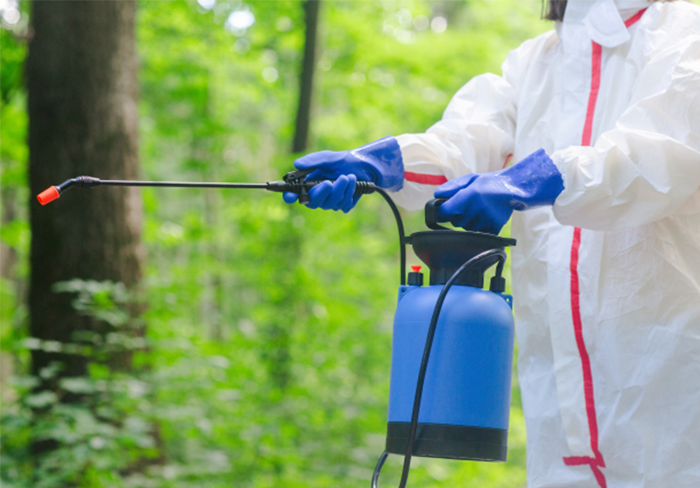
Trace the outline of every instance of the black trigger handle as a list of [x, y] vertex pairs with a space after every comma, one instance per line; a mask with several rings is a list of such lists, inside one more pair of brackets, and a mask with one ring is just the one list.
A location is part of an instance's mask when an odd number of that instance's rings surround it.
[[435, 230], [452, 230], [437, 223], [437, 210], [439, 206], [448, 200], [447, 198], [437, 198], [431, 200], [426, 203], [425, 210], [425, 223], [428, 228]]

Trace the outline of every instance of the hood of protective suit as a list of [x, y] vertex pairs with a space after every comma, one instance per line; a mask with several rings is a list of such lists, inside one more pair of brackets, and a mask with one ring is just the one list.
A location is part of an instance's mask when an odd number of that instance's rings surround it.
[[567, 37], [567, 26], [584, 25], [589, 39], [605, 47], [612, 48], [629, 41], [631, 37], [628, 29], [625, 24], [626, 20], [651, 4], [648, 0], [568, 0], [563, 25], [557, 25], [557, 30], [562, 39]]

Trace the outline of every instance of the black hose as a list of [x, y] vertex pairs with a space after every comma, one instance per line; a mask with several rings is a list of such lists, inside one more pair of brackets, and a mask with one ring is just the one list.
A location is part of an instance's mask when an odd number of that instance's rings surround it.
[[377, 488], [378, 480], [383, 466], [385, 462], [388, 457], [388, 452], [384, 451], [380, 457], [373, 473], [371, 488]]
[[396, 205], [393, 200], [386, 191], [378, 187], [374, 187], [374, 191], [380, 194], [385, 200], [391, 208], [397, 224], [399, 234], [400, 250], [400, 285], [406, 285], [406, 243], [404, 227], [400, 213]]
[[[416, 434], [424, 383], [430, 355], [440, 313], [448, 291], [461, 274], [479, 262], [496, 255], [500, 258], [496, 272], [498, 277], [502, 273], [505, 261], [507, 259], [505, 251], [500, 249], [492, 249], [484, 252], [472, 258], [466, 262], [454, 273], [443, 287], [438, 297], [433, 313], [429, 327], [418, 377], [406, 451], [399, 488], [406, 488], [415, 441]], [[386, 451], [379, 460], [372, 479], [372, 488], [376, 488], [379, 474], [386, 458]]]

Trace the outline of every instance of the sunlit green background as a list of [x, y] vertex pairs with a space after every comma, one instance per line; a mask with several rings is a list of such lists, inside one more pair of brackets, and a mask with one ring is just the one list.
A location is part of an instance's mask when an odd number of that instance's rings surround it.
[[[30, 394], [32, 379], [26, 376], [30, 347], [58, 347], [26, 337], [26, 311], [28, 244], [26, 165], [26, 94], [21, 84], [28, 5], [20, 3], [21, 19], [3, 23], [1, 61], [2, 244], [5, 257], [16, 252], [17, 263], [1, 281], [2, 453], [0, 474], [3, 487], [324, 487], [367, 486], [377, 458], [383, 449], [388, 395], [392, 315], [396, 300], [398, 253], [396, 231], [391, 213], [379, 197], [365, 197], [351, 214], [315, 211], [282, 203], [280, 195], [239, 191], [144, 190], [144, 239], [148, 253], [145, 286], [147, 348], [137, 356], [139, 368], [130, 376], [95, 368], [85, 382], [63, 385], [68, 390], [98, 392], [98, 402], [93, 409], [57, 405], [55, 396]], [[293, 166], [292, 142], [304, 37], [302, 4], [294, 1], [243, 2], [235, 0], [203, 1], [140, 1], [137, 33], [140, 58], [140, 139], [143, 174], [147, 179], [249, 181], [278, 179]], [[551, 26], [540, 18], [540, 0], [368, 1], [324, 1], [321, 9], [319, 53], [309, 150], [353, 148], [386, 135], [424, 131], [440, 117], [450, 97], [473, 76], [486, 71], [497, 72], [508, 51]], [[414, 459], [411, 487], [517, 487], [525, 484], [525, 432], [516, 380], [512, 406], [509, 460], [505, 465]], [[27, 450], [31, 429], [46, 429], [63, 442], [45, 463], [39, 484], [30, 483]], [[116, 307], [110, 285], [73, 283], [94, 310]], [[400, 457], [391, 457], [380, 484], [393, 487], [398, 481]], [[43, 424], [32, 424], [29, 407], [46, 406], [52, 413]], [[139, 457], [159, 459], [143, 472], [132, 472], [125, 467]], [[406, 214], [409, 231], [421, 230], [421, 215]], [[95, 412], [125, 420], [119, 427], [100, 421]], [[148, 426], [159, 425], [157, 439]]]

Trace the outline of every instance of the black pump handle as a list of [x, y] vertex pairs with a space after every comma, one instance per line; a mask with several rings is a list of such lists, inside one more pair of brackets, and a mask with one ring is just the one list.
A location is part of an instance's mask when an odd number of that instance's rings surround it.
[[438, 198], [430, 200], [426, 203], [425, 208], [425, 223], [428, 228], [435, 230], [452, 230], [437, 223], [437, 210], [439, 206], [448, 200], [447, 198]]

